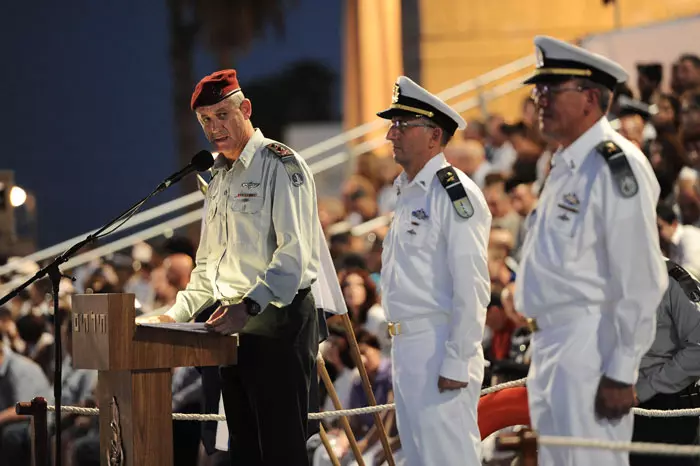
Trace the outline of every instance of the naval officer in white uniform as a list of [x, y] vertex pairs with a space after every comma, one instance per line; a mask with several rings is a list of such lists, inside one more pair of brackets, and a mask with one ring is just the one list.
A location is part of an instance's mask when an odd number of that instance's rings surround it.
[[487, 246], [492, 217], [480, 190], [464, 173], [448, 164], [443, 154], [444, 147], [457, 129], [465, 128], [465, 122], [453, 109], [408, 78], [402, 76], [396, 81], [392, 105], [377, 115], [392, 122], [386, 137], [393, 144], [394, 158], [405, 170], [394, 183], [399, 195], [391, 228], [384, 241], [381, 281], [384, 308], [390, 321], [390, 332], [393, 336], [392, 353], [393, 380], [398, 426], [402, 448], [408, 466], [449, 466], [480, 465], [480, 435], [477, 423], [477, 406], [483, 375], [484, 359], [481, 344], [490, 289], [487, 261]]
[[[553, 167], [541, 193], [537, 209], [527, 218], [528, 230], [516, 283], [516, 308], [529, 318], [534, 332], [532, 339], [532, 360], [527, 383], [531, 420], [540, 434], [618, 441], [631, 441], [633, 426], [634, 385], [637, 379], [640, 361], [654, 340], [656, 309], [668, 284], [666, 269], [660, 252], [655, 211], [660, 189], [646, 157], [636, 146], [613, 130], [605, 117], [615, 85], [627, 79], [627, 73], [615, 62], [553, 38], [540, 36], [535, 39], [537, 62], [535, 73], [526, 83], [536, 85], [533, 92], [543, 134], [559, 143], [560, 147], [553, 157]], [[540, 447], [540, 465], [565, 466], [628, 465], [628, 453], [599, 449]]]

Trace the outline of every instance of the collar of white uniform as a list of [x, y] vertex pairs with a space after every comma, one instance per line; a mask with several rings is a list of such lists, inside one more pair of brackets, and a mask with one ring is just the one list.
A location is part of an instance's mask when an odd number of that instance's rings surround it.
[[[609, 135], [614, 131], [611, 126], [607, 118], [604, 116], [599, 120], [573, 143], [568, 147], [562, 150], [558, 154], [558, 158], [564, 161], [565, 165], [574, 172], [578, 171], [584, 160], [590, 151], [594, 149], [596, 145], [602, 141], [609, 139]], [[555, 160], [555, 164], [559, 161]]]
[[683, 225], [679, 223], [676, 228], [676, 229], [671, 238], [670, 241], [674, 246], [678, 246], [681, 240], [683, 233]]
[[[264, 135], [260, 129], [256, 129], [254, 133], [245, 146], [238, 159], [247, 169], [253, 157], [264, 141]], [[221, 154], [219, 154], [216, 159], [213, 168], [214, 173], [219, 170], [227, 170], [228, 165], [225, 157]]]
[[408, 182], [406, 172], [402, 172], [396, 179], [395, 184], [400, 187], [409, 187], [415, 185], [419, 186], [426, 191], [427, 191], [438, 170], [449, 165], [443, 153], [441, 152], [429, 160], [418, 173], [410, 183]]

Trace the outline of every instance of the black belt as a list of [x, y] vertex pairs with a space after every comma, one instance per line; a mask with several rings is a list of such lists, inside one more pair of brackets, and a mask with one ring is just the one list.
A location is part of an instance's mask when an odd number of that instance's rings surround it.
[[660, 409], [664, 410], [683, 409], [689, 409], [700, 408], [700, 388], [694, 383], [677, 392], [668, 394], [666, 393], [658, 393], [648, 401], [642, 404], [642, 407], [649, 409]]
[[695, 383], [694, 383], [677, 393], [683, 404], [687, 404], [692, 408], [700, 407], [700, 387]]

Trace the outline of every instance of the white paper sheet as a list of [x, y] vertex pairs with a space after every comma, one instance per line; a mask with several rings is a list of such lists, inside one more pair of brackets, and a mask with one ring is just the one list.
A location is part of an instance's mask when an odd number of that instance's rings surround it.
[[204, 327], [204, 323], [182, 323], [137, 323], [138, 326], [143, 327], [155, 328], [172, 330], [188, 332], [193, 333], [212, 333]]

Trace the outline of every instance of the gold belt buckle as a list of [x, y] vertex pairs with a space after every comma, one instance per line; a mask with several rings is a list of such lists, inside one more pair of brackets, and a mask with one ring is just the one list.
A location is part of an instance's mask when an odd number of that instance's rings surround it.
[[390, 335], [392, 336], [396, 336], [400, 334], [401, 332], [400, 322], [388, 322], [388, 330]]
[[536, 332], [540, 330], [540, 329], [535, 318], [527, 318], [527, 326], [531, 332]]

